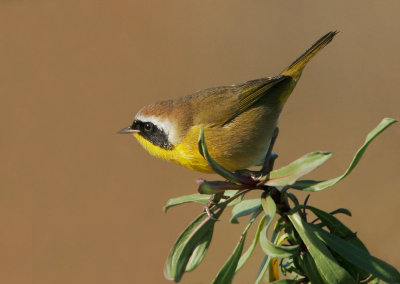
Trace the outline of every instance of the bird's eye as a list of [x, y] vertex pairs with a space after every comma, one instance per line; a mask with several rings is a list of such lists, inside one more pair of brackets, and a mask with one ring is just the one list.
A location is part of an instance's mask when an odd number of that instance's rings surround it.
[[152, 124], [147, 122], [148, 123], [144, 123], [143, 127], [144, 131], [148, 132], [152, 131], [153, 127], [153, 126]]

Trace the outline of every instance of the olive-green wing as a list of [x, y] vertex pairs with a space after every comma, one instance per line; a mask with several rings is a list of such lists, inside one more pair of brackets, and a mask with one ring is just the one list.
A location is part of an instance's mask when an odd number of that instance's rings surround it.
[[241, 90], [238, 96], [238, 103], [235, 110], [231, 113], [229, 117], [221, 120], [220, 125], [224, 125], [230, 122], [236, 117], [251, 107], [256, 103], [263, 97], [268, 94], [268, 91], [273, 87], [284, 80], [290, 78], [286, 76], [278, 75], [280, 76], [271, 77], [250, 81], [249, 81], [237, 87], [243, 90]]

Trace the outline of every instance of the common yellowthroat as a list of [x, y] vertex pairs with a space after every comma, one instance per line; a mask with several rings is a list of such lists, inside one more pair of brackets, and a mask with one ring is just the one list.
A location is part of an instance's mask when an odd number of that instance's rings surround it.
[[136, 115], [131, 126], [122, 129], [119, 133], [132, 134], [149, 153], [158, 157], [175, 162], [191, 170], [203, 172], [213, 172], [198, 150], [198, 140], [200, 128], [204, 128], [205, 138], [209, 152], [216, 162], [231, 171], [241, 170], [263, 163], [272, 137], [278, 122], [279, 116], [284, 105], [299, 79], [304, 68], [311, 58], [327, 45], [338, 32], [333, 31], [326, 34], [316, 42], [287, 68], [277, 76], [253, 80], [237, 85], [210, 88], [173, 100], [168, 100], [154, 103], [141, 109]]

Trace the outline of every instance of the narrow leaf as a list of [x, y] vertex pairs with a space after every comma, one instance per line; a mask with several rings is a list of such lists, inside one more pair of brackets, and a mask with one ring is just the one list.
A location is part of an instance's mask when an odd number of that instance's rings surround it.
[[340, 255], [335, 252], [336, 251], [331, 250], [332, 255], [334, 256], [338, 263], [352, 275], [353, 279], [356, 279], [356, 281], [360, 282], [365, 282], [371, 275], [370, 273], [354, 265], [350, 262], [348, 261]]
[[292, 200], [296, 207], [297, 206], [299, 205], [299, 202], [296, 196], [293, 194], [289, 192], [288, 193], [287, 191], [286, 196]]
[[[365, 251], [368, 252], [367, 248], [365, 246], [359, 238], [347, 227], [339, 220], [337, 218], [330, 214], [314, 207], [310, 206], [300, 206], [310, 210], [321, 220], [321, 224], [328, 227], [331, 233], [343, 239], [347, 239], [348, 242]], [[335, 258], [341, 266], [347, 270], [352, 276], [353, 278], [363, 280], [367, 278], [371, 274], [350, 263], [345, 259], [334, 253], [333, 254]], [[320, 224], [317, 225], [321, 228]]]
[[[226, 190], [223, 195], [225, 199], [225, 197], [230, 198], [239, 193], [239, 190]], [[228, 204], [227, 207], [232, 207], [241, 202], [242, 202], [243, 198], [243, 195], [241, 195], [241, 196], [235, 199]]]
[[263, 280], [265, 273], [267, 270], [272, 259], [273, 258], [266, 255], [263, 260], [258, 273], [257, 278], [254, 283], [254, 284], [258, 284]]
[[193, 202], [194, 202], [202, 204], [206, 204], [210, 198], [211, 196], [212, 195], [208, 195], [196, 193], [195, 194], [187, 195], [169, 199], [167, 202], [167, 203], [163, 208], [164, 212], [167, 212], [168, 209], [174, 206], [175, 206], [186, 203]]
[[320, 239], [325, 243], [333, 250], [340, 255], [350, 262], [362, 269], [367, 271], [386, 282], [391, 283], [400, 283], [400, 273], [394, 267], [387, 263], [371, 255], [367, 252], [353, 245], [348, 242], [325, 231], [315, 226], [314, 225], [314, 229], [317, 236]]
[[329, 159], [333, 154], [329, 152], [313, 152], [308, 154], [307, 154], [286, 166], [279, 169], [271, 172], [269, 178], [265, 184], [271, 186], [277, 186], [290, 185], [296, 182], [296, 180], [307, 174], [315, 169], [321, 165]]
[[269, 227], [276, 213], [276, 205], [271, 196], [263, 194], [261, 198], [261, 202], [262, 206], [267, 218], [267, 226]]
[[236, 270], [237, 271], [243, 267], [243, 266], [247, 261], [250, 257], [254, 250], [259, 239], [260, 233], [265, 223], [265, 221], [266, 219], [264, 215], [263, 217], [260, 221], [256, 231], [255, 236], [252, 243], [247, 250], [241, 257], [240, 259], [237, 267]]
[[369, 144], [382, 132], [391, 125], [397, 121], [391, 118], [384, 118], [375, 129], [374, 129], [368, 134], [364, 143], [358, 150], [352, 161], [350, 165], [344, 174], [338, 177], [328, 180], [322, 181], [304, 180], [298, 181], [291, 186], [291, 188], [307, 191], [320, 191], [326, 188], [331, 187], [351, 173], [357, 165], [362, 157]]
[[[164, 268], [164, 275], [169, 280], [174, 280], [175, 282], [179, 282], [185, 271], [187, 265], [195, 249], [204, 243], [207, 238], [206, 235], [212, 235], [216, 219], [220, 216], [224, 209], [224, 207], [218, 207], [213, 212], [213, 218], [209, 217], [206, 213], [202, 214], [191, 223], [182, 233], [178, 238], [171, 250], [168, 256], [166, 264]], [[210, 236], [209, 240], [211, 240]]]
[[226, 263], [224, 265], [217, 275], [216, 279], [211, 283], [231, 283], [235, 273], [237, 265], [243, 249], [244, 243], [245, 238], [242, 236], [233, 253]]
[[[209, 199], [211, 198], [211, 194], [204, 194], [196, 193], [194, 194], [186, 195], [174, 198], [169, 199], [163, 209], [164, 212], [167, 212], [169, 208], [186, 203], [190, 203], [192, 202], [202, 204], [204, 205], [208, 203]], [[224, 192], [224, 196], [228, 197], [228, 198], [233, 196], [234, 195], [239, 191], [237, 190], [225, 190]], [[238, 198], [232, 202], [228, 204], [228, 206], [232, 206], [240, 202], [242, 198]]]
[[334, 216], [330, 214], [312, 206], [306, 206], [302, 205], [300, 207], [309, 209], [321, 220], [323, 224], [327, 226], [332, 234], [336, 235], [341, 238], [346, 239], [351, 243], [361, 249], [368, 252], [367, 248], [357, 236], [354, 232], [353, 232], [338, 219]]
[[[281, 246], [275, 244], [269, 240], [267, 234], [270, 226], [276, 213], [276, 205], [271, 196], [268, 194], [266, 198], [261, 198], [261, 203], [266, 214], [267, 224], [262, 230], [260, 236], [260, 244], [265, 254], [274, 257], [282, 258], [286, 258], [291, 257], [299, 253], [300, 249], [299, 245], [289, 246]], [[281, 228], [279, 226], [274, 229], [274, 235], [278, 235]]]
[[191, 256], [190, 257], [186, 267], [185, 270], [187, 272], [194, 270], [201, 262], [205, 256], [209, 246], [212, 238], [212, 234], [205, 234], [203, 238], [199, 241], [199, 245], [195, 248]]
[[237, 218], [251, 214], [259, 208], [261, 208], [261, 202], [259, 198], [255, 199], [244, 200], [233, 207], [232, 211], [232, 215], [233, 215], [230, 221], [232, 223], [239, 223], [238, 219]]
[[339, 213], [344, 214], [351, 217], [352, 216], [351, 212], [347, 209], [343, 208], [339, 208], [329, 213], [332, 215], [339, 214]]
[[307, 223], [302, 219], [298, 213], [293, 214], [288, 216], [291, 222], [300, 236], [314, 260], [320, 274], [326, 282], [331, 283], [341, 283], [346, 284], [355, 283], [355, 281], [348, 272], [339, 265], [333, 256], [323, 242], [319, 240], [315, 234], [315, 230], [313, 226]]
[[213, 282], [214, 283], [231, 283], [237, 269], [238, 263], [241, 256], [246, 236], [248, 231], [250, 227], [261, 211], [262, 210], [259, 210], [254, 212], [247, 225], [241, 236], [240, 240], [231, 256], [229, 258], [218, 273], [216, 277]]
[[307, 276], [309, 279], [311, 283], [323, 283], [328, 284], [321, 276], [312, 257], [311, 256], [308, 252], [305, 252], [299, 259], [299, 263], [304, 272]]
[[260, 239], [260, 243], [263, 250], [265, 254], [273, 257], [282, 258], [288, 258], [293, 257], [298, 254], [299, 254], [300, 250], [300, 246], [299, 245], [287, 246], [283, 246], [277, 245], [268, 240], [267, 235], [267, 227], [264, 227], [262, 231], [261, 232]]
[[242, 189], [243, 189], [243, 186], [234, 183], [222, 181], [209, 181], [201, 180], [198, 190], [199, 194], [209, 194], [207, 195], [222, 193], [227, 190]]
[[283, 280], [279, 280], [269, 283], [272, 284], [293, 284], [300, 283], [296, 280], [286, 279], [281, 279]]

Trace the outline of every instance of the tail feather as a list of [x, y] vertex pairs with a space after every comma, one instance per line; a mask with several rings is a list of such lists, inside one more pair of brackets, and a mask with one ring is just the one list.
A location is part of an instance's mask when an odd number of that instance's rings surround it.
[[329, 43], [330, 43], [333, 38], [338, 32], [336, 31], [331, 31], [325, 35], [316, 42], [305, 52], [298, 58], [287, 68], [282, 72], [281, 71], [281, 75], [288, 76], [292, 77], [295, 81], [297, 81], [301, 75], [302, 71], [306, 65], [311, 59], [313, 57]]

